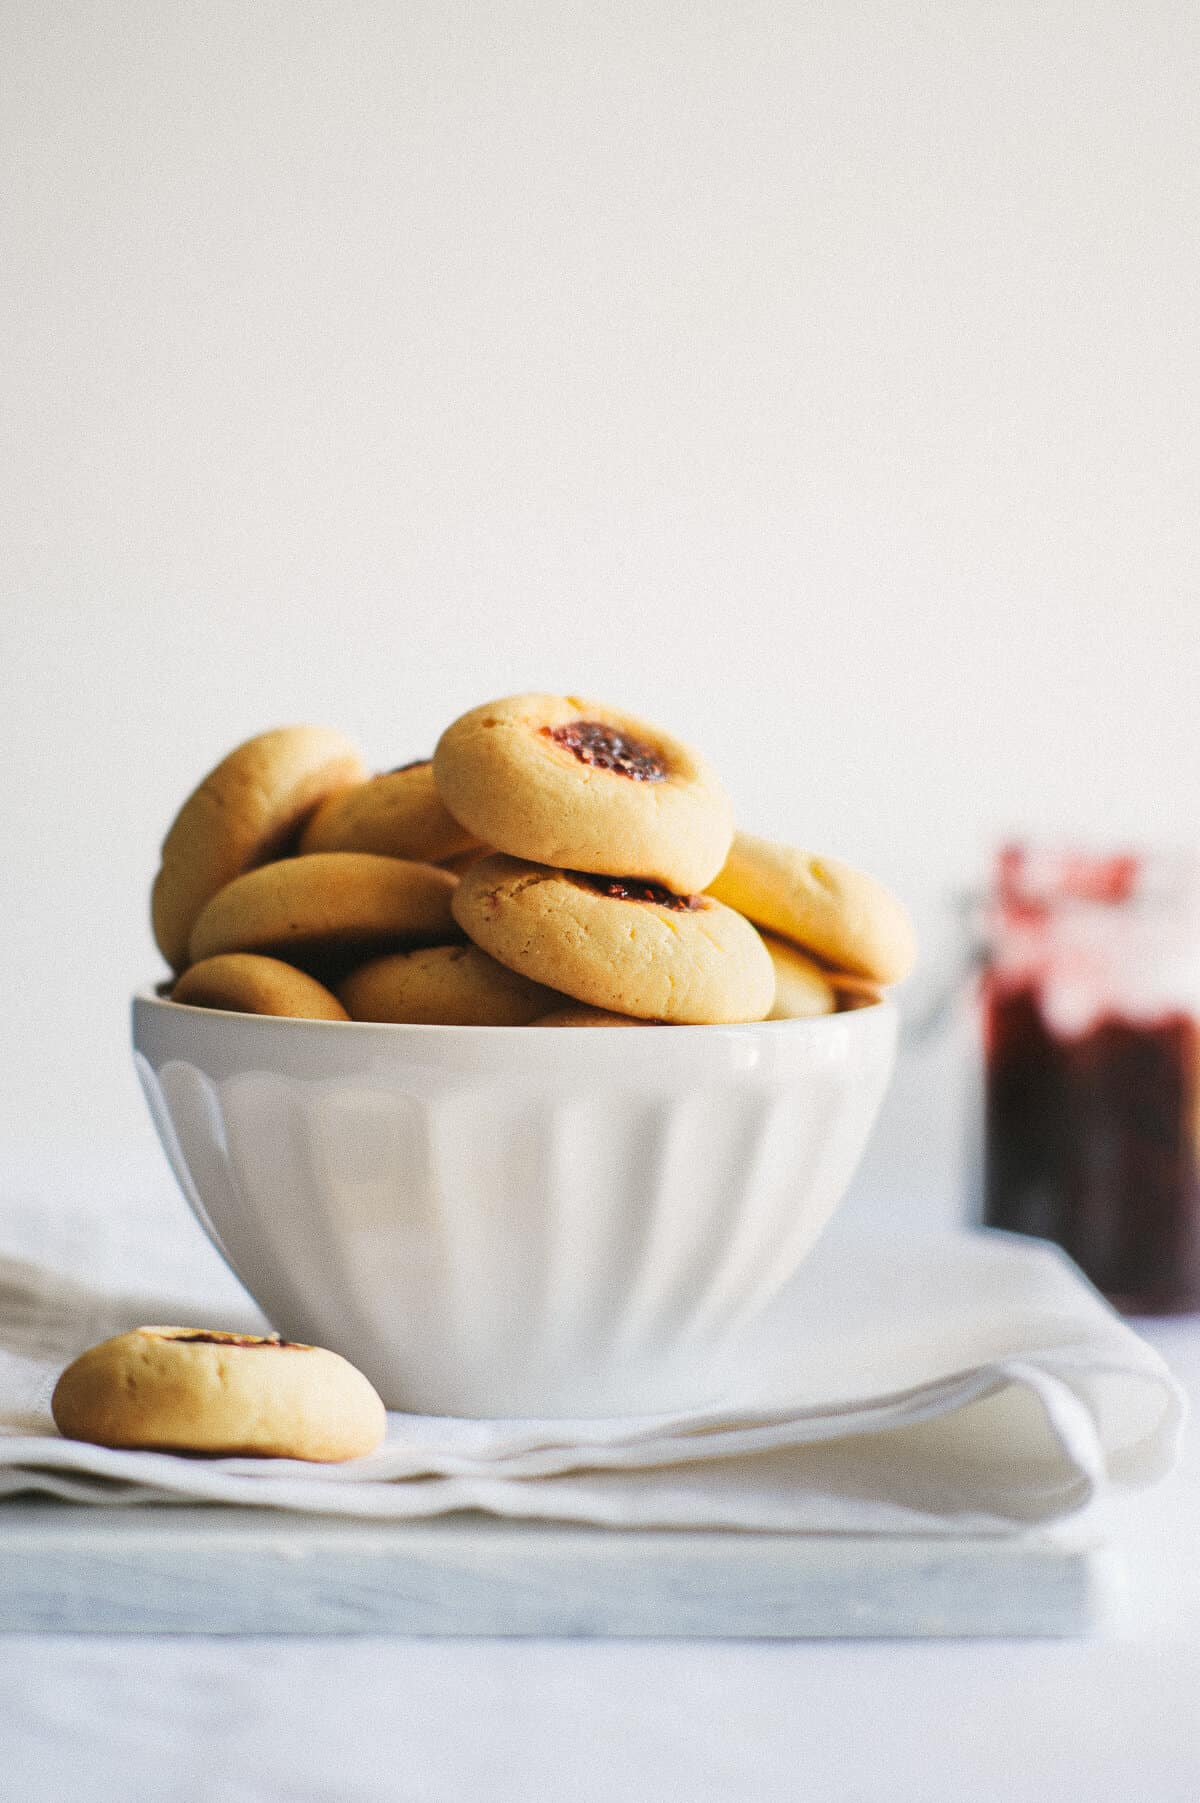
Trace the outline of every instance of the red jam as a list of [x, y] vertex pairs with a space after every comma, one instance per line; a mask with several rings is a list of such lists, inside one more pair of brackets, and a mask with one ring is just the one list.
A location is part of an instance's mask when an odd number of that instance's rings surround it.
[[1134, 1310], [1154, 1312], [1200, 1307], [1200, 1172], [1195, 1121], [1200, 1085], [1200, 1033], [1194, 1020], [1179, 1014], [1151, 1024], [1107, 1016], [1078, 1038], [1059, 1038], [1044, 1023], [1036, 988], [994, 991], [987, 1000], [985, 1219], [989, 1225], [1050, 1238], [1065, 1248], [1103, 1293]]
[[1001, 860], [996, 896], [999, 912], [994, 955], [983, 980], [983, 1012], [986, 1060], [984, 1220], [992, 1226], [1047, 1238], [1061, 1245], [1110, 1299], [1132, 1312], [1175, 1312], [1200, 1307], [1200, 1023], [1182, 1002], [1137, 1011], [1105, 999], [1077, 1020], [1065, 1022], [1055, 1013], [1055, 985], [1098, 978], [1078, 943], [1055, 919], [1059, 903], [1121, 908], [1135, 893], [1136, 859], [1095, 860], [1067, 883], [1060, 868], [1052, 896], [1031, 895]]
[[251, 1349], [270, 1348], [306, 1349], [299, 1343], [287, 1341], [277, 1334], [266, 1336], [254, 1336], [215, 1331], [196, 1330], [160, 1336], [176, 1343], [204, 1343]]
[[666, 779], [667, 771], [663, 761], [652, 748], [600, 722], [575, 721], [558, 727], [541, 727], [542, 735], [572, 752], [581, 763], [616, 773], [635, 781], [660, 782]]
[[708, 905], [702, 895], [679, 895], [659, 885], [636, 878], [620, 878], [584, 873], [572, 873], [576, 882], [601, 894], [617, 899], [644, 902], [678, 912], [702, 911]]

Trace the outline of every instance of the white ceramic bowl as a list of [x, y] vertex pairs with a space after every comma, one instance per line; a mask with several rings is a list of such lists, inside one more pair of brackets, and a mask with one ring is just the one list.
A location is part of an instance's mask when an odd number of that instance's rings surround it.
[[279, 1332], [336, 1349], [363, 1369], [393, 1408], [440, 1414], [546, 1416], [640, 1413], [694, 1406], [712, 1399], [714, 1366], [799, 1266], [841, 1198], [863, 1150], [891, 1072], [897, 1021], [890, 1003], [814, 1020], [715, 1027], [538, 1029], [332, 1023], [219, 1013], [143, 995], [134, 1000], [135, 1061], [160, 1137], [191, 1208]]

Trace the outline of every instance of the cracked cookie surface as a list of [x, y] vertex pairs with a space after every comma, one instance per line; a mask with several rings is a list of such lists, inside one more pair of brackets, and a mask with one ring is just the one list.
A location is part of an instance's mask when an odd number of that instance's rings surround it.
[[503, 965], [594, 1008], [651, 1021], [679, 1024], [713, 1024], [764, 1019], [773, 1005], [775, 980], [771, 959], [759, 934], [746, 920], [711, 896], [642, 897], [631, 884], [628, 894], [611, 894], [604, 878], [498, 855], [475, 864], [462, 876], [452, 904], [456, 920], [473, 941]]

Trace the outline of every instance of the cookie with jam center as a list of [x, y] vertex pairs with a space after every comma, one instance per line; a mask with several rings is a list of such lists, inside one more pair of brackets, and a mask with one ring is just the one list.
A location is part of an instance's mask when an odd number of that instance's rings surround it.
[[176, 982], [169, 996], [174, 1002], [211, 1009], [283, 1017], [344, 1021], [350, 1018], [338, 998], [312, 976], [280, 959], [249, 953], [227, 953], [208, 958], [190, 966]]
[[452, 814], [479, 840], [512, 857], [594, 874], [639, 877], [682, 895], [702, 890], [718, 873], [730, 846], [733, 829], [731, 803], [712, 769], [698, 753], [658, 728], [600, 703], [531, 692], [473, 708], [445, 730], [434, 752], [433, 771], [439, 793]]
[[528, 863], [497, 854], [474, 865], [461, 878], [453, 901], [454, 916], [470, 938], [493, 958], [531, 979], [600, 1010], [670, 1024], [702, 1024], [762, 1020], [774, 1001], [775, 973], [763, 940], [750, 923], [709, 895], [673, 893], [641, 878], [617, 878]]
[[360, 1021], [478, 1026], [524, 1026], [562, 1002], [562, 996], [495, 961], [475, 945], [456, 944], [422, 948], [380, 957], [354, 969], [339, 986], [339, 994], [351, 1018]]
[[916, 938], [901, 902], [872, 877], [836, 859], [823, 857], [738, 831], [721, 874], [708, 885], [708, 891], [762, 928], [783, 937], [832, 967], [831, 981], [836, 989], [839, 971], [882, 987], [901, 981], [910, 973], [916, 958]]
[[442, 942], [454, 936], [450, 902], [458, 880], [452, 873], [429, 864], [364, 853], [334, 852], [302, 855], [255, 869], [235, 879], [209, 901], [193, 928], [189, 949], [194, 962], [227, 952], [255, 952], [318, 968], [355, 955], [360, 960], [399, 945]]
[[52, 1397], [52, 1416], [64, 1437], [115, 1448], [336, 1462], [363, 1456], [380, 1445], [387, 1425], [382, 1401], [362, 1372], [332, 1351], [282, 1339], [178, 1327], [146, 1326], [108, 1340], [79, 1355], [61, 1374]]
[[258, 735], [235, 748], [207, 776], [183, 804], [165, 838], [151, 899], [152, 926], [157, 945], [176, 972], [187, 964], [189, 935], [200, 913], [212, 896], [243, 872], [279, 855], [307, 815], [332, 793], [363, 781], [367, 773], [356, 747], [338, 731], [307, 725], [280, 728]]
[[365, 782], [337, 792], [319, 806], [306, 823], [299, 841], [299, 852], [359, 851], [439, 864], [471, 852], [477, 842], [460, 824], [442, 803], [433, 778], [432, 761], [427, 758], [372, 777]]

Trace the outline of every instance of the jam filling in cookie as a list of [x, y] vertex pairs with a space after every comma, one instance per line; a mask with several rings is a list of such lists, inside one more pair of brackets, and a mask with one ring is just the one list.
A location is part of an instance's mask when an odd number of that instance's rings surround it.
[[651, 747], [598, 721], [573, 721], [557, 727], [541, 727], [542, 734], [571, 752], [582, 763], [612, 772], [640, 782], [661, 782], [667, 780], [668, 772], [662, 760]]
[[616, 899], [646, 902], [678, 912], [700, 912], [708, 905], [703, 895], [680, 895], [653, 883], [634, 878], [617, 878], [591, 875], [584, 873], [572, 873], [572, 879], [580, 886]]
[[180, 1343], [205, 1343], [252, 1349], [267, 1348], [312, 1350], [301, 1343], [287, 1341], [277, 1334], [266, 1336], [246, 1335], [217, 1330], [188, 1330], [152, 1336]]

